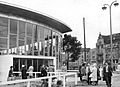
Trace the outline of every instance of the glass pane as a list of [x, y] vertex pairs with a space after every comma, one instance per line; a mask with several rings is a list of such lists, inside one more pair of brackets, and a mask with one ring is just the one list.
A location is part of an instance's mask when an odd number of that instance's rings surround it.
[[52, 55], [52, 47], [53, 43], [52, 36], [52, 30], [50, 31], [49, 42], [49, 51], [50, 49], [49, 53], [51, 57]]
[[38, 50], [39, 44], [36, 42], [34, 45], [34, 55], [38, 55]]
[[0, 17], [0, 26], [6, 26], [7, 28], [8, 24], [8, 20], [9, 19]]
[[48, 36], [49, 32], [48, 29], [44, 29], [44, 35], [45, 39], [44, 37], [45, 41], [45, 56], [48, 56], [48, 44], [49, 46]]
[[24, 46], [24, 41], [23, 40], [19, 40], [19, 46]]
[[41, 50], [40, 55], [44, 55], [44, 42], [42, 40], [41, 45]]
[[39, 38], [40, 38], [39, 43], [39, 49], [40, 55], [43, 55], [44, 53], [43, 54], [44, 50], [44, 30], [42, 26], [39, 26], [39, 35], [40, 33]]
[[22, 65], [28, 66], [26, 64], [27, 60], [25, 58], [23, 59], [20, 58], [20, 70], [22, 67]]
[[56, 40], [56, 35], [54, 31], [53, 34], [53, 44], [52, 42], [53, 46], [53, 56], [55, 56], [55, 54], [56, 50], [55, 52], [56, 47], [56, 43], [55, 38]]
[[58, 42], [59, 44], [58, 40], [59, 42], [58, 38], [58, 34], [56, 34], [56, 51], [58, 54]]
[[20, 21], [19, 24], [19, 39], [24, 39], [25, 37], [25, 22]]
[[19, 40], [19, 44], [17, 45], [19, 45], [18, 54], [20, 55], [24, 55], [25, 53], [25, 48], [24, 41], [23, 40]]
[[40, 40], [44, 40], [44, 31], [43, 27], [40, 26], [39, 28], [40, 30]]
[[27, 59], [27, 70], [31, 65], [32, 67], [32, 59]]
[[10, 20], [10, 33], [17, 34], [17, 21], [15, 20]]
[[0, 48], [7, 48], [7, 37], [6, 39], [4, 38], [0, 38]]
[[36, 25], [34, 28], [34, 42], [37, 42], [38, 38], [38, 29]]
[[35, 72], [39, 71], [37, 69], [38, 66], [37, 65], [37, 59], [33, 59], [33, 63], [34, 71]]
[[31, 44], [32, 42], [32, 38], [28, 37], [27, 38], [27, 44]]
[[19, 71], [19, 59], [18, 58], [14, 58], [13, 61], [13, 67], [14, 71]]
[[18, 35], [10, 35], [10, 41], [9, 45], [10, 43], [10, 48], [12, 48], [16, 47], [16, 43], [17, 39], [16, 40], [17, 36]]
[[41, 67], [43, 64], [43, 59], [39, 59], [38, 62], [38, 71], [40, 72], [41, 71]]
[[0, 26], [0, 37], [7, 37], [8, 35], [8, 28], [6, 27]]
[[28, 55], [32, 55], [32, 38], [28, 37], [27, 36], [27, 41], [26, 50]]
[[49, 30], [48, 29], [44, 29], [44, 34], [45, 40], [49, 40], [48, 39]]
[[32, 33], [33, 25], [29, 23], [27, 23], [27, 36], [31, 36], [32, 38]]

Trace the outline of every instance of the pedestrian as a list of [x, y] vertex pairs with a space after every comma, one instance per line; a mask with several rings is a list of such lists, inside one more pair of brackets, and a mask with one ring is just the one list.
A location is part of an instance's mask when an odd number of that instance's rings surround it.
[[82, 81], [81, 69], [82, 65], [80, 65], [79, 68], [79, 72], [78, 76], [80, 77], [80, 81]]
[[14, 80], [13, 67], [14, 66], [10, 66], [10, 68], [7, 81], [11, 81]]
[[[67, 72], [67, 67], [65, 63], [63, 63], [62, 67], [61, 65], [61, 70], [63, 73], [61, 74], [66, 74]], [[66, 82], [66, 78], [65, 76], [65, 80]]]
[[57, 81], [57, 86], [55, 87], [63, 87], [62, 84], [63, 86], [63, 82], [60, 80]]
[[42, 65], [41, 70], [41, 77], [47, 76], [47, 71], [45, 65]]
[[106, 65], [103, 69], [103, 74], [104, 74], [107, 87], [111, 87], [111, 82], [112, 72], [112, 68], [110, 64], [111, 63], [106, 63]]
[[102, 79], [101, 78], [100, 73], [99, 66], [96, 66], [97, 70], [97, 78], [96, 85], [98, 85], [98, 81]]
[[101, 80], [103, 80], [103, 69], [102, 64], [99, 69], [100, 73]]
[[106, 63], [104, 63], [103, 66], [103, 81], [106, 81], [105, 75], [105, 71]]
[[22, 65], [21, 73], [22, 75], [22, 79], [27, 79], [27, 70], [25, 65]]
[[[43, 64], [41, 68], [41, 77], [43, 77], [47, 76], [47, 69], [45, 65]], [[43, 79], [43, 81], [41, 85], [41, 87], [48, 87], [48, 83], [46, 79]]]
[[86, 70], [85, 63], [83, 63], [81, 69], [82, 82], [82, 85], [85, 85], [86, 80], [87, 82]]
[[97, 69], [96, 64], [93, 64], [91, 70], [90, 79], [91, 77], [91, 84], [93, 85], [97, 85]]
[[33, 78], [33, 70], [34, 70], [33, 66], [29, 66], [28, 73], [29, 71], [29, 78]]
[[65, 63], [64, 63], [62, 67], [61, 68], [62, 73], [63, 72], [67, 72], [67, 67]]
[[48, 72], [54, 72], [55, 70], [54, 69], [54, 65], [50, 65], [48, 68]]
[[52, 76], [56, 74], [52, 72], [55, 72], [54, 65], [50, 65], [48, 68], [48, 72], [50, 72], [49, 75]]
[[87, 80], [88, 85], [90, 85], [91, 78], [89, 77], [91, 73], [90, 69], [90, 65], [89, 62], [86, 66], [86, 70]]

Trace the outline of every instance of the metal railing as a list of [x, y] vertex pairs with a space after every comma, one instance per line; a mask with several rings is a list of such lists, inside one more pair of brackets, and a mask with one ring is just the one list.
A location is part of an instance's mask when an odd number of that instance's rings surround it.
[[[9, 81], [4, 82], [0, 82], [0, 87], [9, 87], [9, 85], [17, 84], [26, 83], [24, 84], [28, 87], [32, 87], [31, 86], [33, 83], [31, 82], [34, 82], [34, 85], [38, 84], [36, 82], [47, 80], [48, 80], [48, 84], [47, 82], [48, 86], [48, 87], [52, 87], [51, 83], [52, 85], [52, 79], [56, 78], [57, 80], [61, 80], [63, 85], [63, 87], [65, 87], [66, 83], [66, 77], [73, 76], [74, 76], [74, 80], [75, 78], [74, 83], [76, 86], [77, 84], [77, 73], [75, 72], [67, 72], [69, 73], [65, 72], [48, 72], [50, 76], [42, 77], [38, 77], [37, 79], [37, 77], [30, 79], [26, 79], [22, 80], [24, 79], [19, 80]], [[41, 73], [39, 72], [32, 72], [36, 75], [37, 73]], [[13, 72], [16, 73], [21, 73], [19, 72]], [[20, 86], [15, 86], [18, 87]]]

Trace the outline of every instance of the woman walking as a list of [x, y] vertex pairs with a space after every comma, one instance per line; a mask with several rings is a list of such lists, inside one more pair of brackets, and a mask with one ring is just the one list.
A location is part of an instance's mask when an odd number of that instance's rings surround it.
[[97, 77], [97, 69], [96, 64], [93, 64], [91, 69], [91, 73], [90, 76], [92, 85], [97, 85], [98, 78]]

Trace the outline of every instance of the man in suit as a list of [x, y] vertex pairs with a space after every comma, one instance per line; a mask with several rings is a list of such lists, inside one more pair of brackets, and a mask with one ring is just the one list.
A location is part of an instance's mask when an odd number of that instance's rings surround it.
[[106, 65], [103, 69], [103, 75], [104, 75], [107, 87], [111, 87], [111, 82], [112, 72], [112, 68], [110, 64], [111, 63], [106, 63]]

